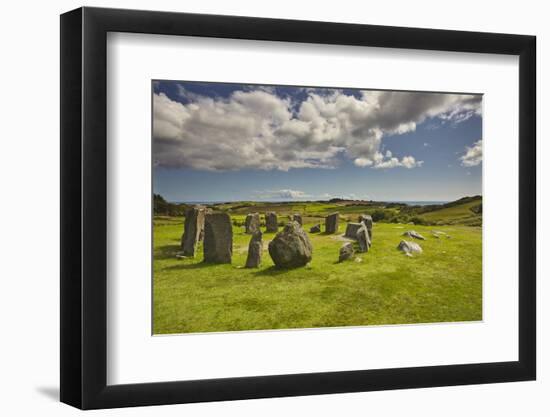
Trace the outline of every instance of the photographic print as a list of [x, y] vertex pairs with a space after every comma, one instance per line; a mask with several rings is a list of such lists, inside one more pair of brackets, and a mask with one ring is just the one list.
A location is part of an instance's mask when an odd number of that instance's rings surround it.
[[152, 83], [153, 245], [153, 334], [168, 334], [463, 322], [482, 321], [482, 95], [465, 92], [434, 92], [221, 83], [154, 79]]

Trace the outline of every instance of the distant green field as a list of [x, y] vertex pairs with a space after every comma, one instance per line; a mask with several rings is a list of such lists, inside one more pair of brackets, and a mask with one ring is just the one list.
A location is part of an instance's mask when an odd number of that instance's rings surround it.
[[[183, 217], [156, 217], [154, 221], [154, 290], [153, 305], [155, 334], [344, 326], [471, 321], [482, 320], [482, 228], [458, 225], [446, 226], [426, 226], [389, 223], [375, 223], [373, 231], [373, 245], [369, 253], [356, 255], [362, 262], [350, 261], [337, 263], [339, 249], [343, 242], [340, 235], [310, 234], [314, 249], [312, 262], [308, 266], [292, 270], [280, 270], [275, 268], [267, 251], [267, 244], [275, 235], [264, 233], [264, 249], [262, 266], [258, 269], [243, 269], [250, 237], [240, 226], [234, 226], [234, 253], [232, 265], [215, 265], [202, 263], [202, 247], [196, 259], [176, 259], [183, 230]], [[403, 232], [411, 228], [425, 235], [427, 241], [419, 242], [425, 253], [410, 258], [396, 249]], [[306, 215], [305, 230], [318, 221], [316, 217], [334, 209], [333, 205], [311, 203], [305, 206], [296, 204], [275, 210], [281, 213], [300, 212]], [[442, 214], [447, 217], [460, 216], [462, 208], [456, 207]], [[452, 237], [437, 239], [430, 234], [432, 230], [444, 231]], [[242, 212], [232, 214], [233, 220], [243, 219], [250, 206]], [[272, 211], [273, 207], [264, 205], [256, 206], [257, 212]], [[346, 224], [341, 222], [340, 233], [344, 232]], [[435, 212], [422, 214], [435, 218]]]
[[472, 208], [479, 205], [480, 201], [473, 201], [455, 206], [421, 214], [420, 216], [430, 222], [440, 222], [446, 224], [460, 224], [476, 226], [481, 226], [481, 217], [472, 210]]
[[[212, 204], [208, 206], [215, 210], [228, 212], [234, 220], [243, 221], [246, 214], [254, 212], [262, 213], [272, 211], [285, 216], [292, 213], [298, 213], [312, 221], [318, 218], [322, 220], [325, 216], [333, 212], [339, 212], [342, 219], [346, 221], [356, 221], [359, 214], [371, 214], [374, 220], [389, 223], [410, 223], [429, 225], [457, 225], [482, 226], [482, 212], [473, 210], [471, 208], [481, 207], [482, 200], [481, 196], [472, 196], [442, 205], [422, 206], [411, 206], [406, 204], [369, 201], [357, 201], [336, 199], [328, 201], [258, 202], [247, 201]], [[155, 195], [155, 204], [154, 209], [156, 215], [183, 216], [188, 205], [184, 203], [168, 203], [160, 195]]]

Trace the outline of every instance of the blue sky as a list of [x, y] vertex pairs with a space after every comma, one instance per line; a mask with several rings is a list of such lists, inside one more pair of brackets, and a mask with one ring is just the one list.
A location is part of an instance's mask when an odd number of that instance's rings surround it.
[[482, 154], [482, 133], [481, 96], [454, 94], [270, 86], [172, 81], [153, 81], [153, 128], [154, 192], [163, 195], [168, 201], [309, 200], [326, 199], [335, 197], [395, 201], [449, 201], [468, 195], [481, 194]]

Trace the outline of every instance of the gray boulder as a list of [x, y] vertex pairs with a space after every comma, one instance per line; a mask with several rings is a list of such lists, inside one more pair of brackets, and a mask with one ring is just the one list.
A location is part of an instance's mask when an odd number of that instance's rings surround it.
[[250, 234], [252, 234], [260, 230], [260, 217], [258, 213], [250, 213], [252, 214], [248, 214], [245, 220], [245, 233]]
[[303, 225], [302, 216], [299, 214], [293, 214], [291, 218], [291, 221], [295, 221], [299, 223], [301, 227]]
[[347, 224], [345, 233], [345, 237], [353, 239], [356, 239], [357, 232], [359, 229], [363, 224], [361, 223], [355, 223], [351, 222]]
[[233, 235], [230, 217], [227, 213], [209, 213], [205, 215], [204, 232], [204, 241], [203, 245], [204, 257], [204, 261], [214, 263], [231, 263], [232, 251], [232, 239]]
[[339, 262], [343, 262], [344, 261], [352, 258], [354, 254], [354, 250], [353, 246], [351, 242], [347, 242], [340, 248], [339, 255]]
[[366, 214], [364, 214], [359, 216], [359, 223], [364, 223], [368, 231], [370, 240], [372, 241], [372, 237], [373, 221], [371, 216]]
[[418, 244], [414, 242], [402, 240], [399, 244], [397, 248], [398, 249], [406, 253], [407, 255], [412, 256], [413, 253], [422, 253], [423, 251], [419, 244]]
[[403, 236], [405, 236], [409, 238], [412, 238], [420, 240], [425, 240], [425, 238], [420, 234], [413, 230], [411, 231], [407, 231], [403, 233]]
[[278, 221], [276, 213], [272, 212], [268, 212], [265, 216], [266, 228], [266, 232], [278, 232]]
[[368, 233], [368, 229], [366, 228], [365, 224], [361, 224], [361, 227], [357, 230], [356, 234], [356, 238], [358, 242], [359, 246], [359, 252], [368, 252], [370, 248], [371, 244], [370, 238]]
[[339, 225], [339, 213], [337, 212], [332, 214], [331, 214], [325, 218], [325, 232], [330, 234], [335, 233], [338, 231]]
[[187, 210], [185, 214], [184, 231], [181, 240], [181, 246], [183, 255], [189, 257], [194, 257], [198, 242], [202, 239], [204, 226], [205, 212], [205, 207], [194, 207]]
[[270, 242], [268, 247], [269, 253], [275, 265], [280, 268], [291, 268], [303, 266], [311, 261], [313, 248], [307, 234], [301, 227], [298, 222], [292, 221], [285, 226], [283, 230], [276, 235], [274, 239]]
[[309, 231], [311, 233], [320, 233], [321, 231], [321, 225], [319, 224], [315, 224], [317, 225], [312, 226]]
[[262, 235], [261, 231], [258, 231], [253, 234], [249, 243], [248, 249], [248, 253], [246, 262], [245, 267], [248, 268], [257, 268], [260, 266], [261, 262], [263, 244], [262, 243]]

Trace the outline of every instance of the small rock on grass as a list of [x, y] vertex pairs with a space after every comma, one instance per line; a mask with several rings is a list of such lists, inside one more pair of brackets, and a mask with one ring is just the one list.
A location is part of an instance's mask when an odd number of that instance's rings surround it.
[[413, 230], [411, 230], [403, 233], [403, 236], [420, 240], [425, 240], [425, 239], [422, 235], [417, 232]]
[[445, 232], [441, 231], [432, 231], [432, 235], [435, 237], [440, 238], [438, 237], [444, 236], [448, 239], [452, 237], [451, 236]]
[[340, 249], [339, 254], [339, 262], [341, 262], [349, 259], [353, 256], [355, 252], [354, 253], [353, 243], [349, 242], [343, 245]]
[[406, 253], [408, 256], [412, 256], [413, 253], [422, 253], [423, 251], [419, 244], [410, 241], [402, 240], [399, 244], [397, 248], [397, 249], [402, 251]]
[[309, 231], [311, 233], [320, 233], [321, 231], [321, 225], [319, 224], [315, 224], [317, 225], [312, 226]]

